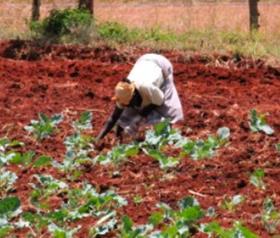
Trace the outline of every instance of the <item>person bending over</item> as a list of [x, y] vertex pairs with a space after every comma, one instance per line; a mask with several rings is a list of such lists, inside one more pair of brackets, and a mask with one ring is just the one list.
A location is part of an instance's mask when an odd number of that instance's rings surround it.
[[116, 124], [116, 136], [121, 139], [123, 132], [127, 133], [133, 136], [137, 135], [138, 128], [142, 125], [153, 125], [165, 119], [169, 119], [172, 125], [173, 124], [183, 119], [183, 112], [181, 103], [173, 79], [173, 68], [171, 62], [163, 56], [158, 54], [145, 54], [138, 59], [127, 77], [116, 85], [114, 99], [117, 102], [115, 108], [102, 129], [96, 139], [97, 143], [107, 135]]

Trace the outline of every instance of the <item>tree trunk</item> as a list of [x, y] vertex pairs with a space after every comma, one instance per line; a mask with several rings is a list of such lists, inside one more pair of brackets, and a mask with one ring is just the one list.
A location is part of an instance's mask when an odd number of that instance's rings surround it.
[[94, 0], [79, 0], [79, 8], [82, 9], [82, 8], [85, 9], [89, 10], [92, 15], [94, 14]]
[[32, 21], [38, 21], [40, 17], [40, 10], [41, 0], [33, 0], [32, 7]]
[[250, 27], [250, 31], [258, 30], [259, 26], [260, 28], [259, 21], [259, 15], [260, 15], [258, 11], [258, 1], [260, 0], [249, 0], [249, 11]]

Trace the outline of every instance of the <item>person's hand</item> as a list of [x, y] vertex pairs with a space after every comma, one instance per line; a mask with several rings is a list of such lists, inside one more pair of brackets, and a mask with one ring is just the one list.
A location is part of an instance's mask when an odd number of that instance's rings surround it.
[[101, 150], [104, 148], [104, 141], [101, 139], [100, 139], [97, 137], [93, 143], [95, 149], [100, 151]]
[[138, 141], [136, 142], [141, 142], [145, 141], [146, 136], [146, 132], [151, 129], [151, 126], [147, 126], [147, 125], [145, 126], [141, 126], [136, 134], [136, 137], [135, 135], [134, 140]]

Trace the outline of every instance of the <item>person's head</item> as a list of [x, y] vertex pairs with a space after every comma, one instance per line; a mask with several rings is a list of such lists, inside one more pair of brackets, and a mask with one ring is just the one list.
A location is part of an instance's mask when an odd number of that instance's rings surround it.
[[117, 105], [121, 107], [127, 107], [132, 99], [135, 91], [135, 85], [136, 84], [125, 81], [122, 81], [118, 83], [115, 88], [115, 94], [114, 98], [116, 102]]

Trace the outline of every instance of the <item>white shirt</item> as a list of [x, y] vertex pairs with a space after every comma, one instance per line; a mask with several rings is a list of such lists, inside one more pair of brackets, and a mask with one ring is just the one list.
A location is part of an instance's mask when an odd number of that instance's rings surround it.
[[[132, 69], [127, 77], [128, 80], [134, 83], [142, 98], [142, 103], [140, 109], [152, 104], [160, 106], [156, 110], [162, 117], [171, 119], [171, 123], [174, 123], [178, 121], [183, 120], [184, 117], [181, 103], [174, 83], [173, 74], [173, 68], [171, 63], [168, 59], [161, 55], [155, 54], [145, 54], [139, 58]], [[131, 121], [132, 116], [130, 114], [127, 121]]]
[[161, 57], [166, 59], [160, 55], [152, 54], [147, 54], [139, 58], [127, 77], [127, 79], [134, 83], [136, 87], [142, 98], [142, 103], [141, 108], [146, 106], [152, 104], [160, 106], [164, 103], [164, 92], [160, 89], [164, 81], [163, 70], [160, 65], [156, 62], [155, 57], [157, 60], [161, 60]]

